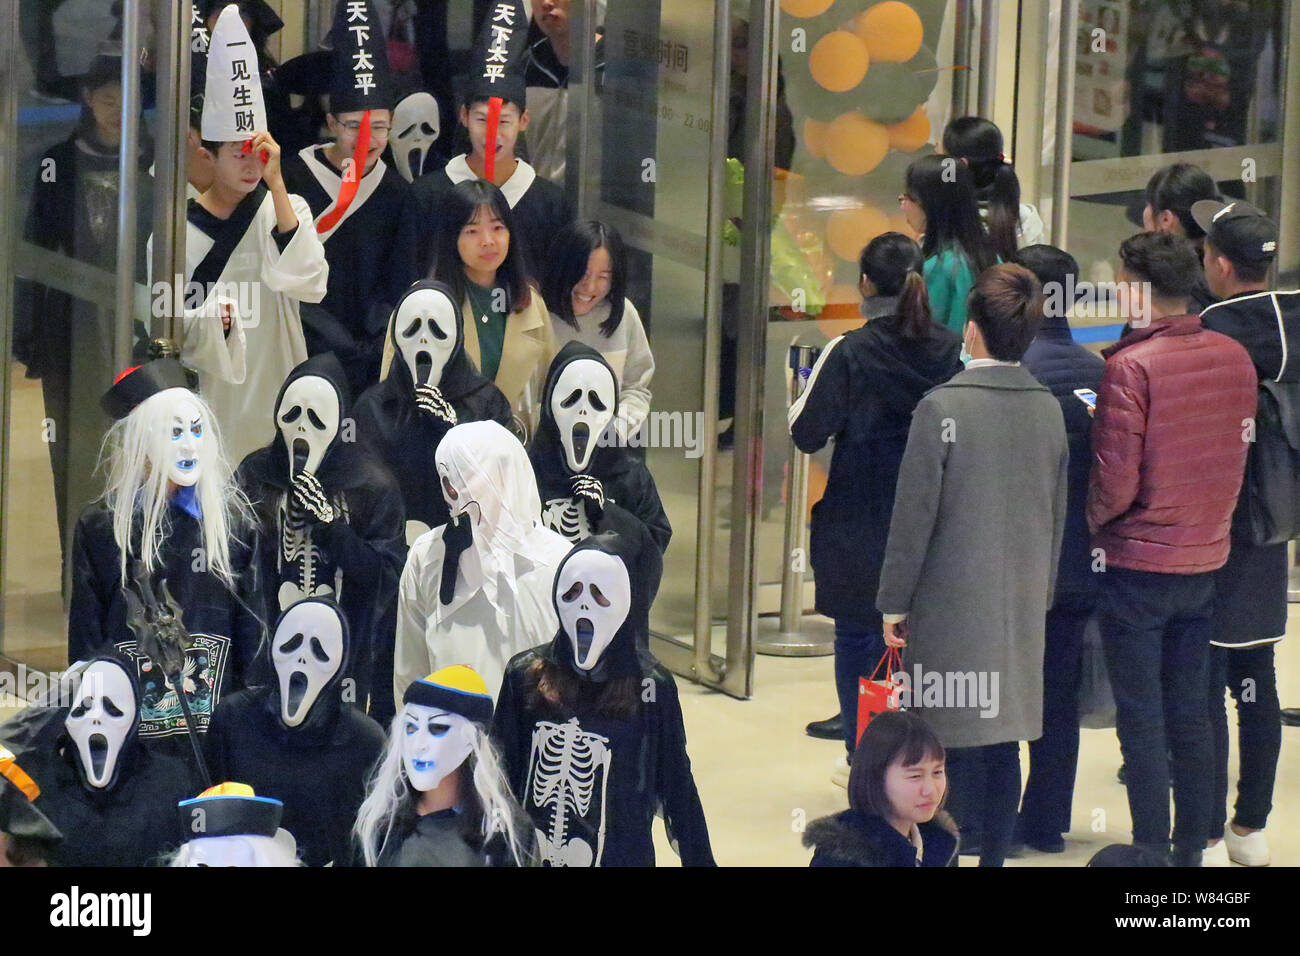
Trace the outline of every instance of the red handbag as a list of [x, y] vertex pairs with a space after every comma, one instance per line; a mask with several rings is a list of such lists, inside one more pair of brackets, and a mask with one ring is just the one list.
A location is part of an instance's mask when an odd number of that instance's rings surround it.
[[[870, 677], [860, 678], [858, 699], [856, 740], [860, 741], [861, 736], [874, 716], [881, 713], [900, 709], [900, 692], [902, 688], [902, 681], [894, 678], [895, 671], [902, 673], [901, 656], [897, 648], [888, 648]], [[877, 680], [876, 677], [883, 665], [885, 669], [884, 680]]]

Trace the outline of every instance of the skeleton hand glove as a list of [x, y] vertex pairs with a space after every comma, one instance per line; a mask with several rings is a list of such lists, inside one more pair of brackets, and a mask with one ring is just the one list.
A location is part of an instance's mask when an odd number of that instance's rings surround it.
[[296, 504], [308, 515], [319, 523], [328, 524], [335, 520], [336, 513], [317, 478], [309, 472], [300, 472], [293, 479], [292, 501]]
[[416, 403], [421, 411], [444, 421], [453, 426], [457, 424], [457, 416], [453, 407], [442, 395], [437, 386], [425, 385], [416, 386]]
[[605, 497], [602, 484], [599, 480], [592, 476], [584, 474], [573, 475], [571, 482], [571, 493], [574, 498], [588, 503], [594, 507], [598, 514], [602, 509], [605, 503]]

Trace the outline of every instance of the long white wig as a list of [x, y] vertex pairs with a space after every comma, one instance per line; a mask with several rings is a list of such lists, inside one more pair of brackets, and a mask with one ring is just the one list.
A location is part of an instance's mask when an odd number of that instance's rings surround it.
[[[400, 710], [392, 722], [387, 747], [369, 782], [367, 795], [360, 808], [353, 832], [363, 852], [366, 866], [375, 867], [391, 836], [396, 821], [404, 817], [414, 817], [418, 794], [409, 783], [402, 757], [402, 714]], [[509, 787], [497, 753], [482, 724], [472, 721], [471, 753], [462, 767], [472, 766], [473, 792], [481, 812], [483, 840], [485, 844], [496, 833], [501, 832], [516, 866], [526, 865], [528, 854], [517, 827], [520, 811]]]
[[173, 453], [169, 446], [170, 417], [175, 403], [181, 396], [195, 403], [203, 415], [204, 445], [195, 492], [202, 515], [202, 546], [208, 569], [217, 574], [228, 587], [235, 584], [230, 557], [230, 537], [237, 529], [252, 527], [253, 513], [248, 500], [233, 479], [233, 469], [225, 453], [217, 422], [209, 405], [188, 389], [171, 388], [152, 395], [110, 427], [101, 446], [99, 468], [106, 474], [106, 486], [101, 498], [112, 512], [114, 538], [120, 552], [121, 583], [125, 586], [133, 529], [140, 521], [140, 552], [137, 556], [151, 575], [160, 563], [159, 551], [169, 532], [168, 507], [168, 469], [164, 464], [154, 468], [152, 461], [166, 462]]

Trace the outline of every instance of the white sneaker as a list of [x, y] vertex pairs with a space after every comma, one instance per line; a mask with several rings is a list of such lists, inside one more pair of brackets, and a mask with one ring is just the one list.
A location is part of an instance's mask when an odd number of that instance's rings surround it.
[[1255, 867], [1269, 866], [1270, 860], [1269, 850], [1262, 830], [1252, 832], [1244, 837], [1236, 834], [1229, 825], [1225, 830], [1223, 843], [1227, 848], [1227, 854], [1232, 861], [1244, 866]]
[[848, 760], [847, 755], [841, 755], [835, 763], [831, 776], [831, 782], [839, 787], [847, 789], [850, 773], [850, 766]]
[[1206, 867], [1227, 867], [1231, 866], [1226, 840], [1221, 840], [1213, 846], [1209, 847], [1203, 852], [1201, 866]]

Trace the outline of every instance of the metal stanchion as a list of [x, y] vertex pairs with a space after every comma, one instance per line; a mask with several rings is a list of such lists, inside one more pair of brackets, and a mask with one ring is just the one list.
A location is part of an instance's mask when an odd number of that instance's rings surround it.
[[[784, 527], [784, 542], [780, 610], [776, 632], [771, 631], [770, 619], [760, 619], [760, 631], [756, 644], [756, 652], [774, 656], [823, 656], [833, 653], [833, 626], [825, 620], [803, 619], [804, 572], [807, 568], [807, 510], [809, 456], [797, 449], [791, 441], [789, 478]], [[789, 400], [793, 403], [803, 391], [819, 350], [813, 347], [794, 344], [789, 348], [789, 364], [792, 371]]]

